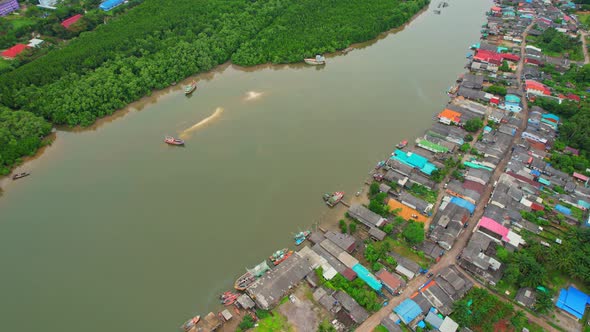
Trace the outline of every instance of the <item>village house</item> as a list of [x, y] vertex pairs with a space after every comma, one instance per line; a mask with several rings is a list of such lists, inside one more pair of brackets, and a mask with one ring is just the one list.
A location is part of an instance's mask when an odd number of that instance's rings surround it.
[[17, 0], [0, 0], [0, 17], [5, 16], [19, 9], [19, 4]]

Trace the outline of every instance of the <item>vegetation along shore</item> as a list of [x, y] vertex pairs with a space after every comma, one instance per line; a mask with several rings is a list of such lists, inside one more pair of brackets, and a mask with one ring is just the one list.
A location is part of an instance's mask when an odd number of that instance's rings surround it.
[[[204, 72], [229, 60], [238, 65], [250, 66], [265, 63], [287, 63], [300, 62], [304, 58], [345, 48], [352, 44], [372, 39], [384, 31], [401, 26], [428, 4], [428, 0], [398, 1], [373, 0], [369, 1], [255, 1], [169, 1], [146, 0], [124, 14], [113, 18], [109, 21], [34, 60], [0, 75], [0, 104], [18, 112], [30, 112], [30, 117], [39, 123], [34, 127], [48, 128], [48, 124], [76, 126], [88, 126], [98, 118], [108, 115], [156, 89], [161, 89], [196, 73]], [[26, 148], [12, 148], [10, 156], [0, 155], [0, 172], [5, 175], [18, 161], [18, 157], [33, 153], [41, 144], [30, 144], [48, 134], [49, 130], [23, 129], [17, 134], [11, 131], [12, 126], [4, 120], [0, 124], [0, 142], [11, 140], [13, 146], [27, 145]]]

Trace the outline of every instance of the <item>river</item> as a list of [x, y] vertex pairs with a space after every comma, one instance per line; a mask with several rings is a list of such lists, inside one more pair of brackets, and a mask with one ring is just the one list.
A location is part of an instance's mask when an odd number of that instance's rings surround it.
[[[368, 43], [344, 56], [330, 57], [325, 68], [294, 66], [263, 66], [246, 70], [227, 65], [199, 78], [199, 88], [191, 98], [184, 97], [179, 86], [158, 92], [88, 130], [58, 130], [54, 144], [20, 168], [32, 171], [32, 176], [15, 182], [4, 180], [0, 208], [0, 331], [174, 331], [186, 318], [215, 309], [219, 293], [231, 287], [235, 278], [276, 250], [292, 243], [292, 234], [328, 217], [333, 218], [320, 198], [325, 191], [342, 190], [350, 194], [356, 192], [374, 163], [388, 155], [401, 139], [414, 139], [428, 127], [435, 112], [440, 111], [447, 99], [444, 92], [463, 70], [467, 47], [477, 40], [489, 1], [453, 0], [440, 16], [432, 13], [437, 1], [403, 30]], [[167, 146], [161, 141], [165, 134], [181, 135], [188, 141], [185, 148]]]

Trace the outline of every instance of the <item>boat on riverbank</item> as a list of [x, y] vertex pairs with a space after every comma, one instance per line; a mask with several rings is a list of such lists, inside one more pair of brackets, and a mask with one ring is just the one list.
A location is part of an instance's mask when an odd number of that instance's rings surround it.
[[312, 232], [308, 230], [297, 233], [294, 237], [295, 243], [298, 246], [302, 244], [309, 236], [311, 233]]
[[401, 142], [396, 145], [396, 146], [398, 149], [402, 149], [407, 146], [408, 142], [407, 140], [402, 140]]
[[172, 137], [173, 136], [166, 136], [164, 140], [164, 142], [170, 145], [178, 145], [180, 146], [185, 144], [184, 140]]
[[194, 79], [189, 85], [185, 85], [184, 88], [184, 93], [185, 95], [189, 95], [193, 93], [196, 89], [197, 87], [197, 83]]
[[23, 172], [15, 174], [12, 177], [13, 180], [16, 180], [30, 175], [32, 173], [28, 172]]
[[315, 58], [305, 58], [304, 61], [306, 64], [311, 65], [324, 65], [326, 64], [325, 57], [321, 55], [317, 54]]
[[194, 328], [196, 324], [200, 321], [200, 316], [198, 315], [190, 319], [181, 326], [181, 329], [187, 332]]
[[277, 266], [288, 258], [293, 254], [293, 251], [289, 251], [287, 247], [283, 249], [279, 250], [272, 254], [269, 258], [273, 264], [273, 265]]
[[344, 192], [335, 192], [333, 193], [328, 193], [324, 194], [323, 198], [326, 203], [329, 207], [333, 207], [334, 206], [340, 202], [344, 196]]
[[247, 289], [254, 281], [268, 271], [270, 268], [265, 260], [251, 269], [247, 269], [247, 272], [241, 276], [235, 281], [234, 286], [235, 290], [243, 291]]

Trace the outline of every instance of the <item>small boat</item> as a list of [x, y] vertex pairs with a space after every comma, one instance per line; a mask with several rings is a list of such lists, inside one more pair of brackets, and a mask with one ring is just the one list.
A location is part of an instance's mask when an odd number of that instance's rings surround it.
[[313, 65], [324, 65], [326, 62], [324, 56], [320, 55], [316, 55], [316, 57], [314, 58], [305, 58], [304, 61], [306, 64]]
[[376, 164], [375, 169], [376, 170], [377, 170], [381, 168], [385, 165], [385, 161], [380, 161]]
[[184, 140], [176, 138], [170, 136], [166, 136], [164, 140], [164, 142], [170, 145], [183, 145], [185, 144]]
[[331, 207], [332, 207], [339, 203], [342, 199], [344, 195], [344, 192], [335, 192], [333, 193], [328, 193], [324, 194], [323, 198], [327, 205]]
[[184, 94], [187, 95], [188, 95], [195, 91], [197, 87], [197, 85], [196, 81], [193, 80], [189, 85], [185, 85], [184, 88]]
[[181, 328], [186, 332], [190, 331], [200, 320], [200, 316], [198, 315], [194, 317], [193, 317], [183, 324]]
[[407, 146], [408, 142], [407, 140], [402, 140], [401, 142], [396, 145], [396, 146], [398, 149], [402, 149]]
[[243, 291], [245, 290], [256, 281], [256, 279], [263, 275], [266, 271], [270, 270], [266, 260], [251, 269], [247, 269], [247, 272], [241, 276], [236, 280], [234, 284], [234, 288], [239, 291]]
[[273, 264], [273, 265], [277, 266], [288, 258], [293, 254], [293, 251], [289, 251], [287, 248], [283, 248], [285, 249], [279, 250], [274, 253], [269, 258]]
[[28, 172], [21, 172], [23, 173], [18, 173], [13, 175], [12, 178], [14, 180], [16, 180], [30, 175], [32, 173]]
[[354, 196], [358, 196], [356, 197], [360, 196], [363, 191], [363, 188], [362, 188], [354, 194], [356, 195]]
[[302, 244], [309, 236], [311, 233], [311, 231], [307, 230], [305, 231], [300, 232], [296, 234], [295, 233], [294, 240], [295, 238], [295, 243], [297, 246]]

